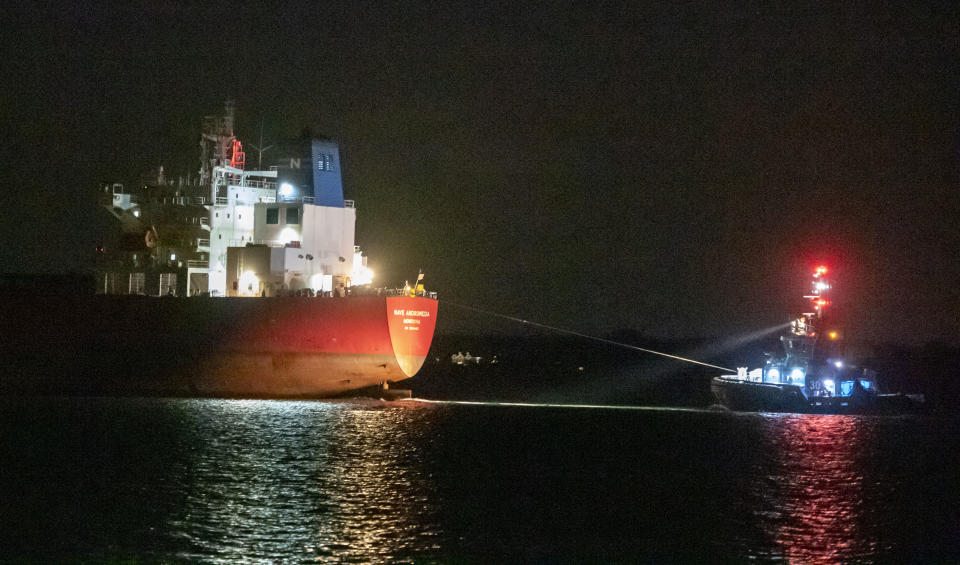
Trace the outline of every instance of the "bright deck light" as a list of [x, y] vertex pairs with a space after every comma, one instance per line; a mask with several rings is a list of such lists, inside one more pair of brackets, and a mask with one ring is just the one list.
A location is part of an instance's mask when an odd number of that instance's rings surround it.
[[285, 244], [295, 241], [300, 241], [301, 239], [300, 233], [296, 229], [289, 227], [285, 227], [281, 232], [279, 236], [279, 241]]
[[362, 285], [371, 284], [373, 280], [374, 274], [372, 270], [362, 265], [356, 265], [353, 270], [351, 276], [351, 285]]
[[279, 190], [280, 194], [285, 197], [289, 197], [293, 194], [294, 188], [290, 183], [282, 183]]
[[255, 272], [248, 270], [243, 272], [239, 280], [239, 290], [241, 295], [250, 295], [259, 292], [259, 280]]

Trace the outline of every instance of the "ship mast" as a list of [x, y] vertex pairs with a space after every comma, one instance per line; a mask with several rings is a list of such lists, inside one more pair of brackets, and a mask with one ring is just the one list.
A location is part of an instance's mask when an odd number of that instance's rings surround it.
[[825, 315], [830, 303], [827, 296], [831, 286], [826, 276], [828, 269], [824, 266], [819, 266], [814, 270], [810, 294], [803, 296], [810, 301], [813, 312], [806, 312], [799, 318], [792, 322], [792, 329], [794, 334], [813, 338], [817, 337], [817, 331], [825, 322]]
[[825, 325], [825, 315], [830, 302], [826, 296], [831, 287], [826, 275], [828, 271], [826, 267], [820, 266], [814, 270], [810, 294], [803, 296], [810, 301], [810, 311], [803, 313], [790, 323], [790, 331], [780, 338], [786, 355], [782, 367], [770, 366], [766, 372], [775, 382], [784, 382], [803, 385], [806, 381], [807, 372], [813, 357], [821, 326]]
[[264, 121], [261, 117], [260, 132], [258, 144], [258, 145], [249, 144], [253, 147], [258, 150], [258, 161], [257, 170], [262, 170], [262, 156], [263, 152], [273, 147], [273, 145], [263, 146], [263, 129]]
[[218, 184], [213, 182], [213, 169], [218, 166], [229, 165], [231, 160], [231, 151], [234, 139], [234, 118], [235, 110], [233, 101], [226, 101], [223, 115], [204, 117], [200, 144], [201, 150], [200, 185], [210, 184], [211, 189], [211, 202], [216, 203]]

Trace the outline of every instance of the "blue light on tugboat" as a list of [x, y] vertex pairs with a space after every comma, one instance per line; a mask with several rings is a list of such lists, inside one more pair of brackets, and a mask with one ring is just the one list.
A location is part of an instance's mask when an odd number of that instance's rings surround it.
[[792, 381], [799, 382], [803, 381], [804, 377], [804, 370], [798, 367], [793, 369], [790, 374], [790, 380]]
[[834, 380], [827, 379], [822, 382], [824, 389], [828, 391], [832, 395], [836, 395], [836, 390]]
[[872, 385], [871, 381], [867, 380], [860, 380], [860, 382], [861, 386], [865, 389], [870, 389]]
[[836, 368], [842, 368], [843, 366], [843, 361], [839, 360], [837, 361], [835, 361], [834, 364]]

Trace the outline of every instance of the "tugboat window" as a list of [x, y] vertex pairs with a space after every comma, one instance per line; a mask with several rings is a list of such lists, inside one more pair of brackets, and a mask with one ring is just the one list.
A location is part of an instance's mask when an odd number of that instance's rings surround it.
[[266, 211], [266, 224], [279, 224], [279, 208], [268, 208]]
[[286, 224], [299, 224], [299, 208], [294, 207], [292, 208], [286, 208]]

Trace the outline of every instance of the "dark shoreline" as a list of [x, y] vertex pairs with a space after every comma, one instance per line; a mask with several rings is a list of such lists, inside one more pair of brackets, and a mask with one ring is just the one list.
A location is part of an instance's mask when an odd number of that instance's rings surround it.
[[[478, 335], [437, 333], [430, 356], [419, 374], [403, 383], [403, 388], [412, 388], [416, 396], [440, 399], [573, 402], [703, 407], [716, 403], [710, 391], [710, 380], [724, 371], [573, 336], [527, 335]], [[858, 359], [858, 364], [876, 371], [880, 390], [892, 393], [925, 394], [933, 412], [956, 412], [960, 402], [960, 348], [935, 342], [916, 346], [881, 344], [858, 348], [872, 352]], [[712, 339], [661, 340], [646, 338], [634, 332], [622, 331], [602, 337], [615, 341], [666, 353], [689, 357], [722, 367], [757, 366], [764, 360], [763, 353], [779, 346], [775, 338], [757, 341], [736, 348], [710, 354]], [[469, 352], [474, 356], [481, 356], [480, 364], [456, 365], [451, 360], [452, 354]], [[498, 362], [489, 363], [495, 354]]]

